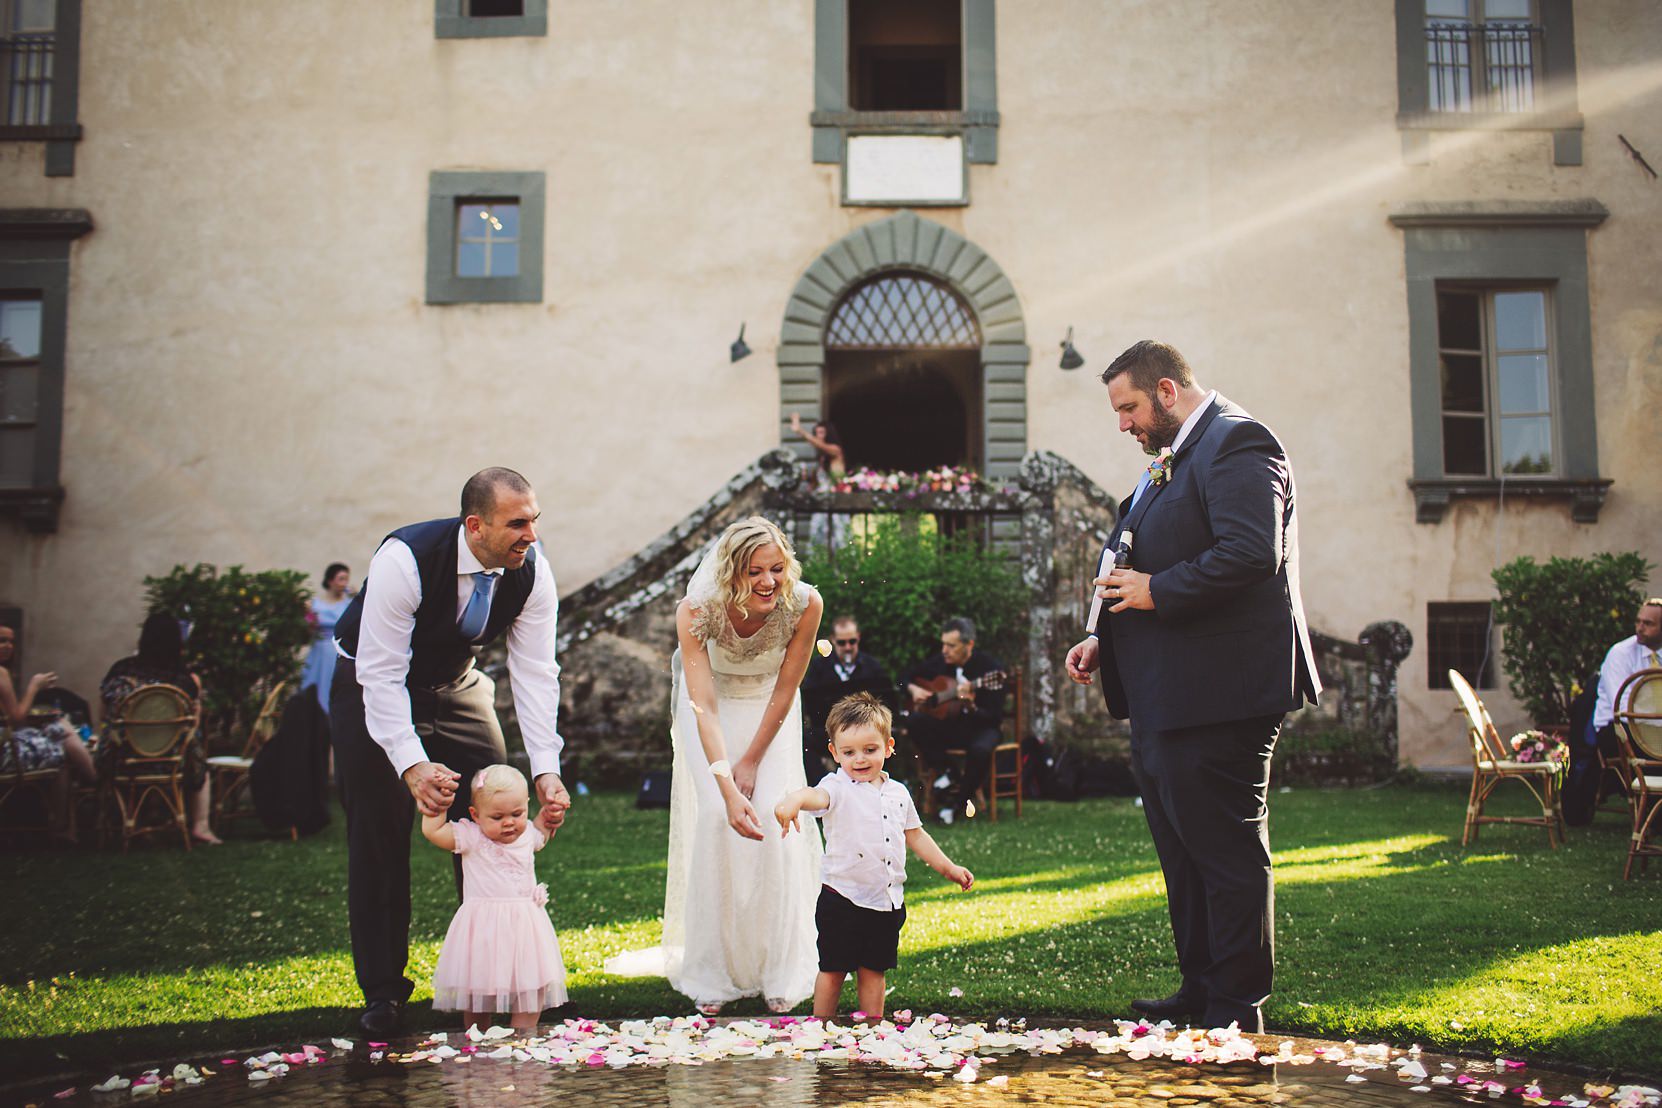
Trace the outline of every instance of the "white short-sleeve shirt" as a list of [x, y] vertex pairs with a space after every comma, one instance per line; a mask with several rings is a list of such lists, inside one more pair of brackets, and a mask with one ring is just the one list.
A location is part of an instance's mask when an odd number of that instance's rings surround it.
[[811, 813], [822, 820], [826, 847], [822, 862], [822, 882], [858, 906], [877, 911], [898, 910], [904, 902], [906, 848], [905, 832], [922, 826], [920, 818], [907, 788], [885, 773], [879, 782], [856, 782], [841, 769], [824, 777], [818, 785], [831, 800], [826, 810]]

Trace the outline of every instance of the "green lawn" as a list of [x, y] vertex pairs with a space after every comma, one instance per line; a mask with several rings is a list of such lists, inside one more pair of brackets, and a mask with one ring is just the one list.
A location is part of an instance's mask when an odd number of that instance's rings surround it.
[[[1278, 868], [1278, 984], [1266, 1014], [1271, 1028], [1326, 1036], [1500, 1052], [1655, 1077], [1662, 1073], [1662, 869], [1622, 883], [1626, 821], [1606, 812], [1554, 852], [1537, 829], [1490, 827], [1470, 850], [1458, 846], [1464, 789], [1424, 786], [1358, 791], [1297, 791], [1272, 797], [1272, 835]], [[158, 841], [123, 857], [114, 851], [13, 848], [0, 861], [6, 894], [0, 904], [0, 1071], [12, 1079], [61, 1070], [101, 1071], [120, 1061], [198, 1058], [269, 1042], [315, 1040], [344, 1032], [356, 998], [346, 932], [344, 827], [338, 818], [328, 831], [302, 843], [239, 837], [223, 848], [189, 853]], [[909, 920], [889, 1005], [973, 1017], [1046, 1014], [1096, 1022], [1127, 1014], [1131, 997], [1166, 994], [1176, 982], [1160, 878], [1141, 812], [1127, 799], [1029, 804], [1025, 818], [936, 830], [947, 852], [977, 872], [977, 888], [961, 894], [914, 860]], [[636, 812], [625, 795], [581, 797], [566, 829], [540, 859], [568, 967], [574, 1012], [597, 1017], [685, 1012], [688, 1006], [662, 982], [608, 978], [599, 971], [607, 954], [656, 941], [667, 812]], [[430, 997], [428, 979], [454, 904], [449, 859], [416, 836], [413, 942], [417, 1002]], [[419, 1002], [412, 1025], [438, 1026]]]

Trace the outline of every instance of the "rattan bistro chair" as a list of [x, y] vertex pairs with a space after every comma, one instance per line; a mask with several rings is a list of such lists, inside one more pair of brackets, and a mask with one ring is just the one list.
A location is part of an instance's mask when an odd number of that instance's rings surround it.
[[[110, 782], [122, 820], [122, 845], [124, 853], [135, 837], [176, 826], [187, 851], [191, 846], [183, 779], [185, 757], [198, 723], [198, 713], [187, 693], [170, 685], [147, 685], [132, 692], [118, 706], [106, 725], [112, 740], [122, 744]], [[168, 818], [150, 824], [140, 823], [148, 804], [151, 810], [160, 807]]]
[[[1559, 785], [1561, 768], [1550, 762], [1522, 762], [1514, 760], [1498, 735], [1488, 712], [1467, 681], [1453, 668], [1447, 674], [1459, 697], [1473, 757], [1473, 778], [1463, 829], [1462, 846], [1477, 838], [1479, 826], [1484, 823], [1511, 823], [1546, 828], [1550, 844], [1555, 850], [1564, 835]], [[1501, 781], [1519, 780], [1534, 794], [1542, 809], [1542, 815], [1506, 817], [1483, 815], [1484, 804]]]
[[[206, 759], [213, 782], [214, 824], [217, 830], [224, 832], [224, 822], [240, 814], [247, 798], [251, 771], [254, 760], [276, 731], [282, 711], [282, 695], [287, 688], [287, 682], [279, 682], [267, 695], [253, 723], [241, 754], [212, 756]], [[291, 827], [291, 838], [298, 838], [297, 830]]]
[[1636, 858], [1643, 873], [1650, 857], [1662, 856], [1662, 819], [1657, 814], [1662, 811], [1662, 669], [1651, 668], [1637, 672], [1626, 680], [1616, 695], [1614, 721], [1623, 763], [1621, 769], [1629, 803], [1632, 825], [1628, 854], [1624, 868], [1624, 880], [1629, 879]]

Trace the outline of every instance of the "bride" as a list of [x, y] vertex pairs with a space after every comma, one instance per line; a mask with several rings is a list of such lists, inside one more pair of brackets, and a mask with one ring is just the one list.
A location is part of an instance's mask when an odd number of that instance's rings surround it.
[[707, 1016], [740, 997], [761, 995], [771, 1011], [786, 1012], [812, 994], [817, 968], [814, 919], [821, 845], [817, 834], [782, 837], [774, 821], [758, 819], [754, 798], [766, 805], [804, 784], [798, 691], [822, 616], [822, 600], [813, 588], [800, 582], [800, 566], [785, 535], [769, 520], [754, 516], [730, 525], [700, 564], [677, 611], [678, 649], [671, 663], [674, 761], [662, 948], [625, 953], [607, 962], [606, 972], [631, 975], [662, 974]]

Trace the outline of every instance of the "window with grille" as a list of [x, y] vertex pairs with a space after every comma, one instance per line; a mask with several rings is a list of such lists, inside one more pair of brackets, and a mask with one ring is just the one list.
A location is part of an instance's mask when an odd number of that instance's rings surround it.
[[1447, 674], [1450, 669], [1456, 670], [1476, 689], [1494, 688], [1493, 628], [1490, 602], [1432, 602], [1427, 604], [1428, 688], [1447, 689], [1451, 687]]
[[1429, 85], [1427, 106], [1431, 112], [1458, 113], [1481, 112], [1523, 113], [1535, 110], [1538, 62], [1543, 28], [1534, 20], [1533, 0], [1425, 0], [1425, 33]]
[[885, 274], [855, 288], [836, 308], [827, 326], [826, 348], [850, 350], [945, 349], [976, 349], [982, 344], [976, 320], [967, 306], [947, 285], [919, 274]]
[[1553, 413], [1553, 361], [1549, 341], [1549, 298], [1547, 289], [1513, 288], [1486, 289], [1439, 282], [1437, 293], [1439, 366], [1441, 379], [1443, 458], [1445, 476], [1550, 475], [1557, 471]]
[[56, 14], [55, 0], [0, 0], [0, 97], [4, 97], [0, 121], [13, 126], [41, 126], [50, 122]]

